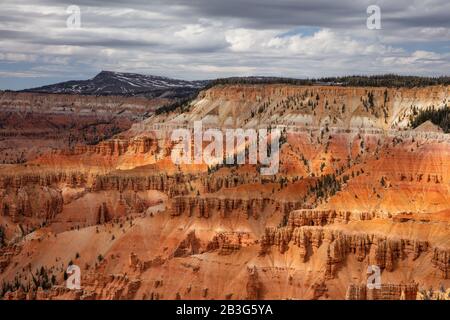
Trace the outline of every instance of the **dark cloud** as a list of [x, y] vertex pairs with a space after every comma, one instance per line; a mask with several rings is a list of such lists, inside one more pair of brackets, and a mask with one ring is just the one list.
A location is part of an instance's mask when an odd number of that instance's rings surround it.
[[[43, 82], [66, 76], [68, 80], [75, 74], [88, 77], [100, 69], [108, 69], [149, 73], [189, 79], [237, 75], [274, 75], [302, 77], [356, 73], [371, 73], [390, 72], [435, 75], [450, 69], [449, 47], [450, 39], [450, 3], [446, 0], [414, 1], [370, 0], [311, 1], [289, 0], [113, 0], [108, 2], [97, 0], [72, 0], [68, 1], [46, 0], [4, 0], [0, 14], [0, 88], [7, 88], [7, 78], [23, 79], [25, 88], [28, 78], [40, 76]], [[366, 29], [367, 7], [374, 4], [381, 7], [382, 30], [370, 30]], [[80, 5], [82, 30], [67, 30], [66, 25], [68, 5]]]
[[[388, 0], [341, 0], [337, 1], [321, 0], [308, 1], [296, 0], [207, 0], [129, 0], [125, 2], [118, 0], [111, 0], [107, 2], [107, 6], [113, 8], [133, 8], [137, 10], [160, 12], [178, 17], [182, 20], [203, 17], [222, 19], [227, 19], [234, 22], [240, 27], [277, 28], [291, 27], [301, 25], [306, 25], [335, 28], [344, 28], [353, 27], [362, 23], [364, 27], [367, 15], [366, 10], [369, 5], [378, 5], [386, 17], [386, 23], [392, 23], [396, 26], [436, 26], [449, 27], [450, 23], [449, 9], [450, 5], [447, 0], [420, 1], [416, 0], [398, 0], [394, 1]], [[69, 3], [85, 7], [105, 7], [105, 1], [99, 0], [73, 0]], [[45, 0], [38, 2], [44, 4], [67, 6], [68, 2], [56, 0]]]

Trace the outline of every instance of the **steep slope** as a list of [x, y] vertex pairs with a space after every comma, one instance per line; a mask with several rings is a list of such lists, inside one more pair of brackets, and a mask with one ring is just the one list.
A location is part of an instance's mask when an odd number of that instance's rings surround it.
[[[381, 88], [300, 86], [264, 84], [260, 85], [221, 85], [203, 91], [190, 104], [170, 112], [152, 116], [111, 139], [92, 146], [78, 146], [67, 150], [48, 153], [23, 165], [0, 166], [0, 224], [4, 226], [7, 244], [1, 249], [0, 280], [5, 283], [0, 289], [0, 294], [7, 299], [346, 299], [412, 299], [424, 297], [424, 289], [450, 286], [450, 192], [450, 136], [433, 130], [407, 130], [407, 119], [417, 109], [448, 104], [449, 87], [440, 86], [408, 89]], [[203, 120], [206, 127], [222, 129], [235, 126], [257, 128], [276, 123], [286, 129], [279, 154], [280, 166], [277, 175], [261, 176], [256, 165], [207, 166], [203, 164], [177, 166], [171, 162], [170, 153], [177, 144], [169, 140], [171, 131], [178, 127], [192, 127], [195, 120]], [[70, 290], [65, 287], [64, 272], [71, 262], [81, 268], [82, 290]], [[367, 289], [369, 265], [381, 268], [381, 289]], [[42, 273], [38, 286], [32, 283], [29, 274]]]
[[51, 150], [58, 149], [71, 148], [79, 143], [86, 144], [95, 144], [120, 132], [129, 129], [132, 123], [138, 122], [150, 115], [159, 107], [163, 106], [172, 100], [166, 99], [150, 99], [144, 98], [111, 96], [105, 97], [70, 95], [60, 94], [56, 95], [51, 94], [0, 92], [0, 163], [21, 163], [34, 158]]
[[[181, 126], [186, 122], [190, 123], [201, 119], [205, 126], [218, 127], [229, 127], [254, 128], [260, 126], [273, 126], [322, 127], [326, 125], [343, 129], [353, 128], [374, 129], [403, 129], [407, 127], [411, 116], [418, 110], [423, 110], [429, 107], [441, 108], [450, 105], [450, 92], [448, 86], [439, 86], [415, 88], [356, 87], [306, 86], [270, 84], [268, 85], [219, 85], [203, 91], [198, 96], [182, 113], [163, 114], [161, 117], [166, 125]], [[159, 119], [155, 118], [147, 121], [149, 123], [158, 123]]]

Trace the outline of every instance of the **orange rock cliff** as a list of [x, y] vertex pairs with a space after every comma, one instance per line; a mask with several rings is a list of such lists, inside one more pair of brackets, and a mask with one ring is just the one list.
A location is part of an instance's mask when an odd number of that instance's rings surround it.
[[[4, 93], [0, 98], [5, 125], [1, 127], [4, 164], [0, 165], [0, 296], [5, 299], [419, 299], [428, 297], [427, 289], [450, 286], [450, 136], [433, 124], [414, 129], [409, 127], [409, 120], [426, 107], [445, 108], [450, 105], [450, 88], [446, 86], [415, 88], [266, 85], [218, 85], [203, 91], [186, 106], [165, 113], [153, 114], [157, 106], [167, 102], [115, 97], [85, 97]], [[170, 153], [177, 144], [169, 138], [174, 128], [191, 128], [194, 122], [201, 120], [205, 128], [281, 128], [278, 172], [274, 175], [262, 176], [257, 165], [239, 165], [173, 164]], [[66, 141], [31, 150], [22, 135], [23, 159], [16, 161], [17, 153], [10, 157], [18, 132], [29, 132], [33, 138], [42, 142], [49, 134], [27, 125], [14, 129], [15, 118], [6, 118], [7, 112], [34, 120], [37, 106], [43, 106], [61, 126], [50, 134], [58, 134], [63, 128], [88, 126], [92, 118], [103, 135], [97, 142], [98, 132], [89, 130], [85, 135], [65, 136]], [[70, 263], [81, 268], [81, 288], [75, 291], [66, 287], [66, 270]], [[381, 288], [367, 288], [368, 266], [380, 267]], [[65, 111], [76, 115], [69, 126]], [[99, 126], [106, 120], [103, 132]]]

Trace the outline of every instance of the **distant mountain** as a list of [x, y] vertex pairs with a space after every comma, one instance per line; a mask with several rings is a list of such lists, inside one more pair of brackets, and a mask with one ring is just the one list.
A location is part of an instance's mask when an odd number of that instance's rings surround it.
[[260, 77], [256, 76], [223, 78], [210, 81], [190, 81], [174, 79], [164, 77], [131, 73], [123, 73], [108, 71], [102, 71], [93, 78], [88, 80], [73, 80], [40, 87], [22, 90], [23, 92], [56, 93], [91, 95], [110, 95], [133, 96], [141, 96], [152, 98], [186, 99], [194, 96], [201, 89], [216, 85], [233, 84], [265, 84], [282, 83], [296, 85], [328, 85], [351, 86], [386, 87], [418, 87], [434, 85], [450, 85], [450, 77], [423, 77], [390, 75], [330, 77], [317, 79], [302, 79], [275, 77]]
[[25, 92], [56, 93], [94, 95], [116, 95], [139, 96], [169, 98], [182, 98], [191, 95], [207, 85], [209, 81], [188, 81], [156, 76], [131, 73], [123, 73], [108, 71], [102, 71], [93, 78], [88, 80], [73, 80], [40, 87], [23, 90]]

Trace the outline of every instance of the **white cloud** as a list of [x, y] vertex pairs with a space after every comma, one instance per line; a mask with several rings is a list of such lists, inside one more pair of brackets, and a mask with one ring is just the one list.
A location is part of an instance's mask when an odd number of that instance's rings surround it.
[[[293, 1], [267, 2], [248, 10], [249, 2], [233, 0], [226, 5], [218, 0], [191, 2], [178, 0], [152, 1], [134, 0], [130, 3], [114, 2], [106, 8], [95, 1], [83, 1], [81, 7], [81, 30], [66, 29], [67, 4], [56, 0], [44, 0], [40, 2], [4, 0], [0, 14], [0, 72], [17, 75], [41, 72], [42, 76], [54, 76], [72, 78], [74, 72], [87, 77], [103, 69], [149, 73], [191, 79], [246, 75], [271, 75], [297, 77], [390, 72], [432, 75], [438, 75], [449, 70], [449, 47], [450, 32], [444, 12], [450, 5], [444, 1], [434, 0], [427, 4], [418, 1], [397, 3], [381, 0], [383, 31], [368, 30], [365, 23], [368, 0], [356, 3], [347, 0], [329, 6], [322, 0], [313, 2]], [[312, 27], [313, 32], [297, 32], [298, 27], [305, 28]], [[15, 64], [17, 70], [10, 72], [11, 64]], [[2, 70], [2, 64], [8, 64], [8, 70]]]
[[0, 60], [12, 62], [31, 62], [36, 61], [36, 55], [30, 54], [21, 53], [9, 52], [3, 52], [5, 53], [0, 52]]

